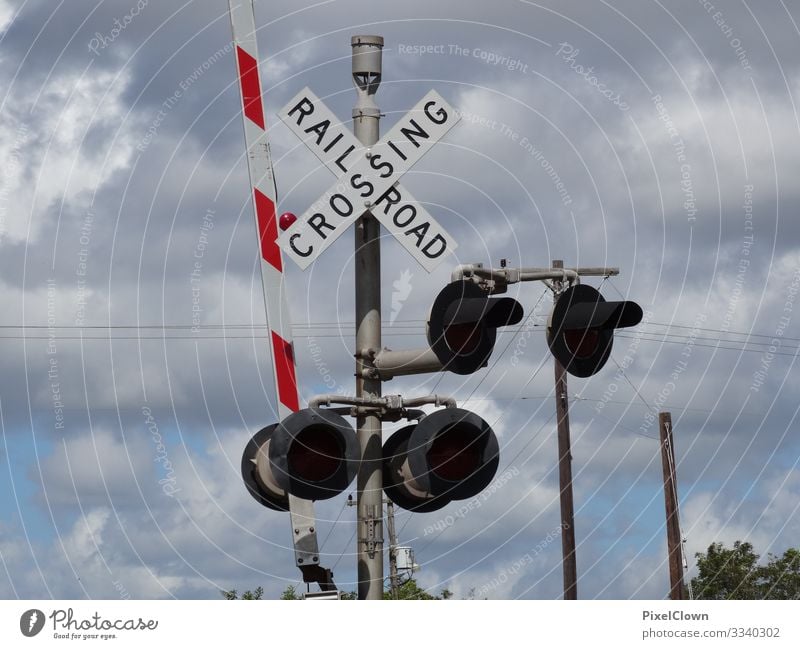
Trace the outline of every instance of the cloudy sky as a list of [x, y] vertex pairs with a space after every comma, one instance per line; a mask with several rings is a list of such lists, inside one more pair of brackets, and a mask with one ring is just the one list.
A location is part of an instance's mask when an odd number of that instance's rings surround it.
[[[620, 267], [618, 278], [590, 280], [610, 299], [633, 298], [645, 308], [645, 322], [617, 337], [611, 362], [592, 379], [570, 379], [579, 588], [581, 598], [663, 598], [668, 588], [660, 456], [653, 411], [672, 412], [683, 528], [689, 559], [715, 541], [750, 540], [760, 553], [781, 553], [800, 536], [800, 442], [797, 438], [800, 258], [798, 162], [800, 146], [800, 9], [795, 2], [672, 0], [441, 2], [279, 2], [255, 2], [263, 83], [281, 210], [302, 213], [332, 182], [331, 176], [275, 115], [305, 85], [346, 121], [355, 99], [349, 74], [351, 34], [381, 34], [385, 39], [383, 82], [377, 96], [384, 133], [432, 87], [463, 114], [463, 119], [402, 181], [460, 244], [454, 256], [429, 276], [386, 232], [383, 246], [384, 344], [396, 349], [422, 346], [428, 306], [456, 263], [546, 266], [554, 258], [573, 265]], [[263, 587], [271, 598], [300, 578], [292, 563], [287, 516], [261, 508], [245, 491], [238, 472], [242, 448], [256, 430], [275, 421], [275, 399], [264, 333], [265, 316], [226, 1], [0, 1], [0, 279], [5, 307], [0, 317], [3, 370], [0, 382], [0, 596], [7, 598], [217, 598], [221, 589]], [[562, 593], [552, 363], [542, 332], [553, 300], [542, 284], [512, 286], [527, 315], [522, 327], [500, 335], [489, 367], [470, 376], [434, 375], [396, 379], [384, 387], [387, 393], [451, 395], [492, 423], [502, 444], [499, 477], [481, 498], [430, 514], [398, 514], [400, 541], [415, 548], [419, 582], [434, 591], [448, 586], [457, 597], [556, 598]], [[353, 237], [344, 235], [307, 271], [287, 270], [301, 396], [353, 388]], [[317, 504], [323, 560], [344, 590], [355, 588], [354, 511], [343, 496]], [[200, 283], [190, 281], [196, 259], [201, 261]]]

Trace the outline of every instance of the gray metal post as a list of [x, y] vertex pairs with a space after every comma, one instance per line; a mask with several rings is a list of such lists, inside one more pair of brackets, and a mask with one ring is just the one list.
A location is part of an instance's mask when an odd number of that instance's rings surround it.
[[[381, 451], [382, 447], [381, 420], [375, 415], [362, 416], [357, 420], [357, 433], [361, 449], [361, 461], [357, 481], [357, 493], [358, 599], [381, 600], [383, 593], [383, 528]], [[374, 367], [373, 357], [381, 348], [381, 310], [380, 231], [379, 222], [367, 211], [356, 223], [355, 236], [356, 397], [381, 396], [381, 383], [379, 379], [365, 377], [364, 373]], [[355, 36], [351, 38], [352, 54], [352, 73], [358, 96], [356, 105], [353, 110], [354, 133], [362, 144], [370, 146], [378, 142], [380, 112], [373, 99], [381, 80], [383, 38], [379, 36]]]

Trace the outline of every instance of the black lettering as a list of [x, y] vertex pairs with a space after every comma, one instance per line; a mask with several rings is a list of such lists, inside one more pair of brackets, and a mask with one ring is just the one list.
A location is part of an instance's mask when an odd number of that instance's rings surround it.
[[309, 246], [305, 252], [301, 251], [297, 248], [294, 241], [302, 235], [298, 233], [293, 235], [289, 239], [289, 244], [293, 251], [298, 255], [305, 258], [311, 255], [313, 251], [313, 246]]
[[323, 240], [327, 238], [327, 234], [322, 231], [322, 228], [326, 228], [335, 232], [335, 227], [327, 223], [324, 215], [320, 213], [316, 213], [308, 219], [308, 223]]
[[335, 163], [343, 172], [347, 172], [347, 170], [342, 164], [345, 158], [356, 148], [352, 145], [336, 159]]
[[324, 137], [327, 130], [330, 125], [330, 120], [324, 120], [304, 130], [305, 133], [309, 133], [313, 132], [317, 134], [316, 145], [320, 145], [321, 142]]
[[327, 153], [343, 136], [343, 133], [340, 133], [322, 150]]
[[432, 115], [430, 111], [431, 107], [436, 105], [436, 102], [432, 100], [427, 103], [424, 107], [424, 111], [426, 115], [433, 123], [438, 124], [442, 124], [447, 121], [449, 116], [445, 109], [441, 108], [437, 110], [435, 115]]
[[[406, 204], [401, 207], [395, 213], [392, 218], [393, 222], [399, 227], [406, 227], [413, 221], [417, 214], [417, 210], [412, 204]], [[405, 211], [410, 211], [411, 215], [408, 219], [402, 222], [398, 217]]]
[[[446, 241], [440, 234], [437, 234], [430, 242], [425, 245], [422, 249], [423, 254], [429, 258], [435, 258], [441, 255], [445, 251], [447, 246]], [[434, 253], [430, 253], [430, 248], [436, 243], [440, 243], [441, 245], [438, 251]]]
[[362, 192], [361, 191], [360, 196], [365, 198], [371, 196], [374, 191], [374, 185], [370, 181], [366, 180], [359, 182], [358, 181], [362, 179], [362, 174], [359, 173], [352, 175], [350, 185], [351, 183], [352, 188], [357, 190], [363, 188], [361, 187], [366, 187], [366, 193]]
[[387, 204], [384, 210], [384, 214], [388, 215], [390, 210], [391, 206], [399, 203], [402, 197], [398, 190], [392, 185], [375, 203], [376, 208], [385, 198]]
[[380, 171], [381, 169], [388, 168], [388, 170], [385, 174], [380, 172], [380, 177], [384, 178], [388, 177], [394, 173], [394, 169], [392, 164], [387, 161], [377, 164], [377, 163], [381, 158], [381, 154], [373, 154], [370, 160], [370, 167], [376, 171]]
[[401, 132], [406, 138], [410, 142], [417, 148], [421, 146], [415, 138], [415, 136], [421, 139], [427, 139], [431, 136], [423, 129], [419, 125], [414, 119], [410, 119], [409, 122], [416, 130], [412, 130], [412, 128], [400, 128]]
[[430, 226], [429, 222], [425, 222], [417, 226], [408, 230], [404, 233], [406, 236], [413, 235], [417, 237], [417, 247], [420, 246]]
[[[329, 201], [330, 206], [339, 216], [348, 217], [353, 213], [353, 205], [343, 194], [334, 194]], [[337, 207], [337, 203], [343, 203], [345, 206], [344, 211]], [[334, 228], [328, 225], [332, 230]]]
[[306, 96], [288, 112], [288, 116], [292, 116], [294, 113], [299, 111], [299, 114], [296, 123], [299, 127], [305, 116], [310, 115], [314, 112], [314, 105]]
[[387, 141], [387, 143], [404, 161], [407, 160], [407, 156], [404, 154], [402, 152], [392, 141]]

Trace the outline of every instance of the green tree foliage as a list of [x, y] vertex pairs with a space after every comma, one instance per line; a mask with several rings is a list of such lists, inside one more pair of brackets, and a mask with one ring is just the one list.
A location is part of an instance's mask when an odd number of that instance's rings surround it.
[[263, 588], [259, 586], [253, 591], [247, 590], [239, 597], [237, 590], [235, 589], [228, 591], [222, 591], [223, 597], [227, 600], [234, 600], [238, 599], [247, 600], [262, 600]]
[[299, 600], [303, 598], [297, 591], [295, 585], [290, 585], [281, 593], [280, 598], [282, 600]]
[[789, 547], [781, 557], [769, 553], [766, 565], [759, 565], [759, 555], [754, 552], [753, 546], [749, 543], [736, 541], [733, 548], [727, 548], [721, 543], [712, 543], [706, 553], [697, 553], [698, 576], [691, 580], [693, 594], [696, 599], [733, 599], [742, 600], [765, 599], [800, 599], [800, 551]]
[[398, 599], [399, 600], [447, 600], [452, 598], [452, 592], [446, 588], [442, 590], [438, 596], [432, 595], [420, 587], [414, 579], [409, 579], [400, 585], [397, 598], [392, 597], [390, 589], [385, 590], [383, 596], [384, 600]]

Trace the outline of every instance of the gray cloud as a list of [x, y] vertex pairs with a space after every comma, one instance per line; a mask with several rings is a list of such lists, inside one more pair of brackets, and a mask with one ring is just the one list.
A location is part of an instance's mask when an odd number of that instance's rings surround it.
[[[454, 263], [547, 265], [554, 257], [571, 264], [620, 266], [622, 274], [602, 286], [609, 300], [621, 293], [652, 310], [650, 324], [616, 339], [615, 361], [635, 350], [623, 376], [613, 361], [592, 380], [570, 380], [582, 597], [662, 597], [667, 587], [658, 447], [645, 414], [658, 404], [673, 411], [684, 519], [691, 554], [715, 540], [752, 539], [761, 551], [781, 551], [797, 537], [797, 445], [791, 435], [796, 413], [796, 315], [786, 310], [799, 266], [794, 158], [798, 143], [797, 18], [785, 4], [725, 6], [716, 18], [696, 2], [502, 2], [492, 6], [410, 1], [398, 6], [345, 2], [257, 5], [264, 85], [281, 209], [302, 213], [334, 179], [274, 116], [288, 99], [307, 84], [344, 120], [353, 106], [348, 40], [353, 32], [385, 35], [384, 81], [378, 94], [385, 130], [432, 86], [465, 114], [462, 122], [403, 181], [460, 243]], [[0, 275], [6, 307], [2, 325], [128, 325], [192, 325], [192, 269], [201, 260], [201, 324], [247, 325], [226, 341], [168, 329], [183, 340], [88, 340], [110, 331], [61, 329], [52, 355], [45, 329], [3, 329], [4, 367], [0, 396], [9, 456], [25, 460], [7, 473], [36, 513], [20, 517], [11, 500], [3, 504], [1, 593], [6, 597], [119, 597], [123, 589], [134, 597], [216, 597], [216, 588], [265, 586], [272, 597], [298, 577], [288, 548], [287, 520], [253, 503], [240, 484], [237, 465], [246, 437], [274, 419], [275, 400], [263, 337], [264, 313], [246, 170], [228, 20], [223, 8], [201, 3], [150, 3], [112, 39], [112, 31], [136, 3], [120, 0], [101, 4], [25, 2], [11, 23], [10, 4], [0, 3], [3, 98], [0, 107]], [[385, 392], [454, 394], [497, 425], [503, 447], [501, 465], [520, 472], [478, 506], [459, 516], [463, 502], [429, 515], [400, 516], [401, 538], [417, 550], [421, 583], [435, 590], [448, 584], [460, 596], [557, 598], [560, 594], [560, 541], [552, 539], [558, 520], [551, 368], [542, 330], [552, 300], [547, 294], [537, 307], [536, 328], [500, 335], [491, 367], [471, 377], [425, 376], [393, 380]], [[290, 308], [300, 336], [295, 340], [302, 396], [353, 385], [353, 242], [347, 234], [305, 273], [287, 269]], [[428, 278], [387, 234], [383, 245], [384, 343], [395, 348], [422, 346], [428, 306], [450, 271], [443, 267]], [[332, 531], [322, 553], [347, 588], [355, 580], [351, 513], [340, 498], [318, 504], [322, 532]], [[148, 406], [158, 423], [180, 492], [170, 499], [161, 488], [166, 475], [142, 413]], [[407, 270], [411, 289], [391, 325], [393, 283]], [[530, 311], [543, 291], [539, 285], [512, 291]], [[671, 378], [697, 322], [696, 341], [678, 380]], [[63, 427], [54, 406], [54, 381], [62, 407]], [[752, 232], [745, 205], [752, 184]], [[110, 332], [112, 336], [137, 336], [136, 328]], [[450, 515], [454, 523], [426, 532]]]

